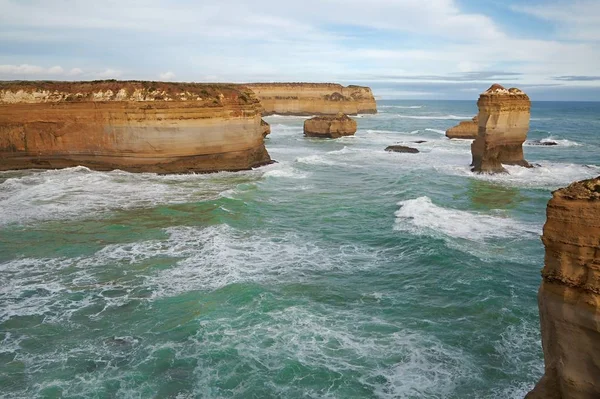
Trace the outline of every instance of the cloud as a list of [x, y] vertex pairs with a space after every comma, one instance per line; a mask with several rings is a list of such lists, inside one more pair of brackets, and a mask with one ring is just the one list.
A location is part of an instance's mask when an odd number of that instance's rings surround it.
[[173, 72], [169, 71], [164, 73], [159, 74], [159, 78], [166, 81], [174, 79], [176, 75]]
[[118, 78], [122, 76], [122, 71], [108, 68], [110, 69], [105, 69], [104, 71], [100, 72], [94, 74], [95, 77], [106, 79], [113, 78]]
[[566, 76], [555, 76], [554, 78], [555, 80], [566, 81], [583, 81], [587, 82], [594, 81], [600, 81], [600, 76], [578, 76], [568, 75]]
[[555, 23], [557, 26], [557, 32], [566, 39], [573, 40], [596, 41], [600, 41], [600, 3], [596, 0], [568, 0], [557, 1], [515, 6], [510, 7], [515, 11], [527, 14], [537, 18]]

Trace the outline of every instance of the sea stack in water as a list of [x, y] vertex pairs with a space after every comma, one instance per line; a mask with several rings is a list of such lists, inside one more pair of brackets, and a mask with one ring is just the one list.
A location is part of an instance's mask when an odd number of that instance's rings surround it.
[[343, 86], [339, 84], [327, 83], [255, 83], [242, 86], [252, 90], [263, 106], [263, 115], [279, 114], [284, 115], [335, 115], [340, 112], [348, 115], [377, 113], [376, 103], [371, 88], [362, 86]]
[[475, 116], [472, 120], [459, 122], [459, 124], [451, 128], [446, 131], [446, 136], [451, 139], [476, 139], [478, 132], [478, 116]]
[[515, 88], [507, 89], [495, 83], [486, 91], [480, 95], [478, 102], [478, 134], [471, 147], [473, 171], [493, 173], [506, 171], [501, 164], [526, 166], [531, 166], [524, 159], [522, 146], [526, 139], [529, 128], [530, 114], [530, 101], [528, 96], [520, 90]]
[[542, 240], [545, 246], [545, 265], [542, 271], [543, 279], [538, 294], [538, 298], [545, 365], [545, 373], [532, 392], [528, 394], [527, 399], [600, 398], [600, 176], [594, 179], [573, 183], [568, 187], [555, 191], [547, 207], [547, 220], [543, 230]]
[[168, 173], [231, 171], [248, 169], [272, 162], [264, 146], [265, 125], [261, 124], [261, 105], [252, 92], [233, 85], [225, 85], [124, 81], [96, 81], [92, 82], [0, 82], [0, 170], [34, 168], [60, 168], [80, 165], [99, 170], [121, 169], [126, 171]]
[[304, 122], [304, 134], [309, 137], [332, 138], [338, 138], [344, 136], [354, 135], [357, 129], [357, 122], [343, 113], [340, 113], [335, 116], [320, 116], [309, 119]]

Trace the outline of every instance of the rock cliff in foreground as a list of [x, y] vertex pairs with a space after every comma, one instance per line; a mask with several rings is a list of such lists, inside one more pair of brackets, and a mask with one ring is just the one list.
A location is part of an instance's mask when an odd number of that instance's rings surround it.
[[505, 172], [502, 164], [512, 165], [531, 166], [524, 159], [522, 145], [526, 139], [529, 128], [530, 114], [530, 101], [528, 96], [520, 90], [515, 88], [507, 89], [495, 83], [486, 91], [480, 95], [478, 102], [479, 111], [478, 116], [479, 125], [478, 134], [471, 147], [473, 172]]
[[532, 392], [527, 395], [527, 399], [600, 398], [600, 176], [594, 179], [573, 183], [568, 187], [555, 191], [547, 206], [547, 218], [542, 239], [545, 246], [545, 265], [542, 271], [543, 280], [538, 295], [545, 368], [545, 373]]
[[345, 87], [338, 84], [322, 83], [254, 83], [243, 86], [252, 90], [260, 101], [263, 107], [263, 115], [279, 114], [284, 115], [335, 115], [340, 112], [349, 115], [373, 113], [377, 112], [376, 104], [371, 88], [359, 86], [349, 86]]
[[344, 136], [354, 135], [357, 129], [357, 125], [356, 121], [341, 113], [336, 116], [320, 116], [309, 119], [304, 122], [304, 134], [309, 137], [332, 138], [338, 138]]
[[167, 173], [230, 171], [247, 169], [271, 162], [263, 141], [265, 126], [261, 125], [260, 104], [251, 91], [244, 91], [233, 85], [224, 85], [123, 81], [96, 81], [88, 82], [0, 82], [0, 170], [34, 168], [60, 168], [81, 165], [100, 170], [120, 169], [129, 171]]
[[478, 132], [478, 116], [475, 116], [472, 120], [459, 122], [459, 124], [451, 128], [446, 131], [446, 136], [451, 139], [476, 139]]

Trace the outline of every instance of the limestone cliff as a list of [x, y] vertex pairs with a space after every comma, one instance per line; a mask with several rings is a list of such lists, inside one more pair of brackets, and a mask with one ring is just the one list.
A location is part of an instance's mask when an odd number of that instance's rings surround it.
[[501, 172], [505, 171], [501, 164], [530, 166], [524, 159], [522, 145], [526, 139], [529, 128], [530, 112], [530, 101], [528, 96], [520, 90], [515, 88], [507, 89], [495, 83], [486, 91], [480, 95], [478, 102], [478, 134], [471, 147], [473, 172]]
[[309, 119], [304, 122], [304, 134], [309, 137], [334, 138], [338, 138], [344, 136], [354, 135], [357, 129], [357, 125], [356, 121], [350, 118], [346, 114], [340, 113], [335, 116], [319, 116]]
[[233, 85], [219, 85], [126, 81], [96, 81], [88, 82], [0, 82], [0, 170], [32, 168], [59, 168], [81, 165], [100, 170], [119, 169], [138, 172], [177, 173], [188, 172], [210, 172], [224, 170], [242, 170], [269, 163], [270, 159], [264, 146], [263, 135], [265, 127], [261, 125], [260, 104], [251, 91], [245, 91]]
[[542, 271], [543, 280], [538, 295], [545, 366], [545, 374], [533, 391], [528, 394], [528, 399], [559, 399], [566, 398], [583, 399], [600, 398], [600, 176], [594, 179], [573, 183], [568, 187], [555, 191], [547, 206], [547, 218], [542, 239], [545, 246], [545, 265]]
[[478, 115], [471, 119], [473, 120], [466, 121], [462, 121], [457, 125], [451, 128], [446, 131], [446, 136], [451, 139], [476, 139], [478, 132]]
[[255, 83], [243, 85], [252, 90], [260, 101], [263, 107], [263, 115], [279, 114], [284, 115], [335, 115], [340, 112], [349, 115], [353, 115], [361, 113], [377, 113], [375, 100], [371, 88], [353, 85], [345, 87], [338, 84], [322, 83]]

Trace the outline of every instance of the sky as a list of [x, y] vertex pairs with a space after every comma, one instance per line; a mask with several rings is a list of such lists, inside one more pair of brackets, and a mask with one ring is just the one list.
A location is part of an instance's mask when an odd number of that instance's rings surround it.
[[290, 0], [197, 0], [0, 0], [0, 80], [75, 80], [120, 79], [211, 82], [333, 82], [371, 86], [380, 99], [474, 99], [493, 83], [522, 88], [534, 100], [600, 100], [600, 0]]

